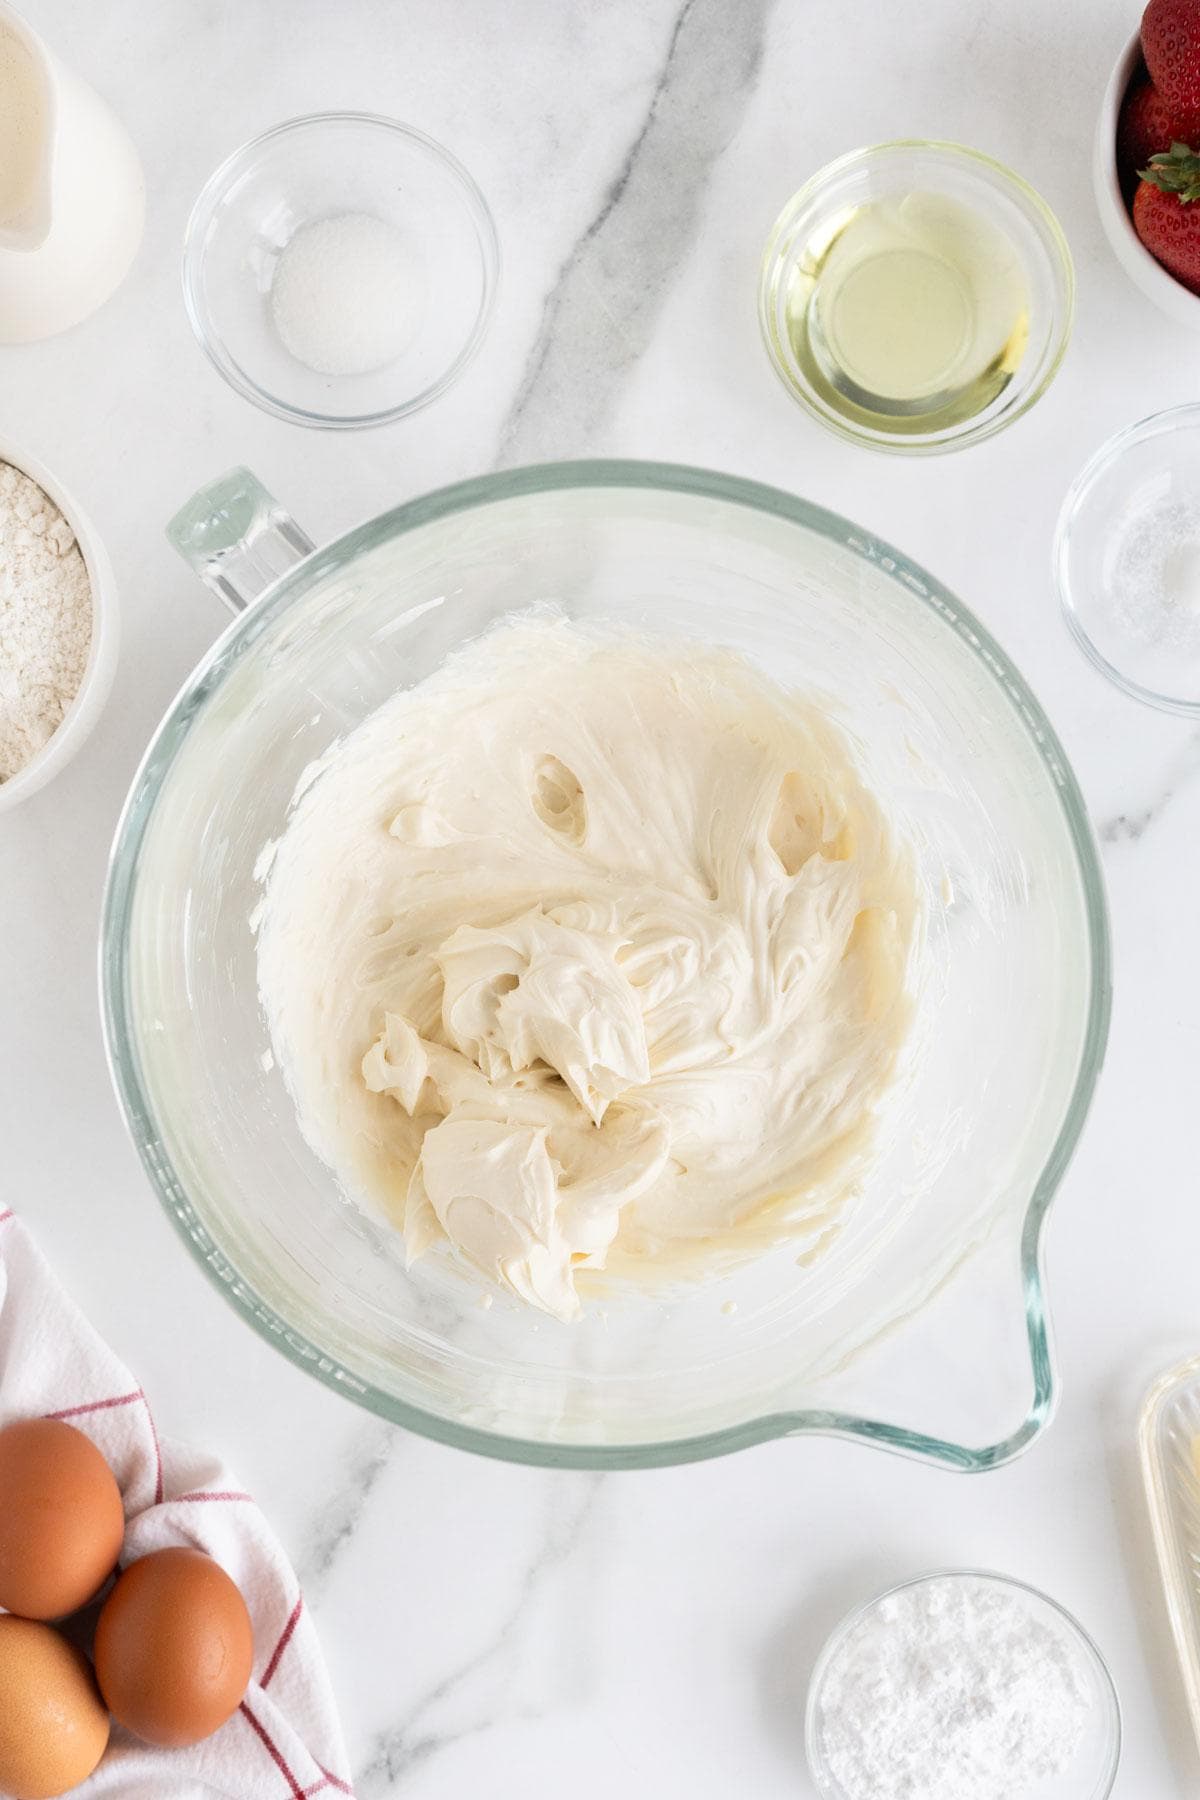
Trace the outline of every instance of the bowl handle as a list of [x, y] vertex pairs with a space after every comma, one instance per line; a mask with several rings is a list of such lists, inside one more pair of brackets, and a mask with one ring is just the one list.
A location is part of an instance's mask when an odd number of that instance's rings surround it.
[[239, 466], [199, 490], [171, 520], [166, 529], [167, 539], [210, 589], [235, 612], [241, 612], [283, 574], [315, 549], [313, 542], [248, 469]]

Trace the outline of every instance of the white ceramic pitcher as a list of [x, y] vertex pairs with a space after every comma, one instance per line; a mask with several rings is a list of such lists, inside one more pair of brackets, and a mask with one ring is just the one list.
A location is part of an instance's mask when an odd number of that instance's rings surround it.
[[144, 179], [137, 153], [122, 125], [98, 95], [58, 61], [24, 19], [4, 0], [0, 0], [0, 343], [28, 342], [59, 333], [85, 318], [105, 301], [126, 275], [141, 240], [144, 218]]

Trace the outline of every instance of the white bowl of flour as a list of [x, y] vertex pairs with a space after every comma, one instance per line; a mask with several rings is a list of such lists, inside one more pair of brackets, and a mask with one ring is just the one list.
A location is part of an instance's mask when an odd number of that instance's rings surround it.
[[0, 439], [0, 814], [11, 809], [41, 789], [71, 760], [92, 730], [109, 695], [115, 670], [119, 630], [114, 580], [108, 557], [84, 514], [47, 469], [19, 449]]

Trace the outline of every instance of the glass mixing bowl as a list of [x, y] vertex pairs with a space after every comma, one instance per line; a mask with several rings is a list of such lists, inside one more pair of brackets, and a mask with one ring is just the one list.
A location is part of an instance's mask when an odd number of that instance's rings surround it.
[[[1075, 780], [1041, 708], [990, 635], [935, 580], [867, 532], [788, 494], [722, 475], [646, 463], [596, 462], [518, 470], [475, 480], [399, 507], [317, 551], [246, 471], [235, 471], [184, 508], [170, 535], [208, 582], [243, 611], [188, 681], [148, 750], [119, 825], [105, 905], [102, 962], [106, 1031], [118, 1094], [152, 1182], [189, 1249], [239, 1313], [295, 1362], [376, 1413], [452, 1443], [523, 1461], [602, 1468], [673, 1463], [803, 1431], [849, 1435], [970, 1470], [991, 1467], [1024, 1449], [1049, 1417], [1054, 1389], [1039, 1259], [1045, 1213], [1078, 1136], [1099, 1067], [1108, 1021], [1109, 942], [1096, 852]], [[270, 1046], [257, 995], [252, 915], [261, 851], [281, 830], [301, 771], [376, 706], [513, 610], [549, 599], [568, 613], [737, 647], [785, 683], [830, 694], [874, 784], [916, 845], [928, 904], [910, 1077], [897, 1091], [874, 1174], [815, 1257], [786, 1246], [720, 1281], [675, 1291], [614, 1294], [570, 1327], [499, 1300], [488, 1309], [448, 1262], [405, 1272], [400, 1236], [352, 1203], [305, 1143]]]

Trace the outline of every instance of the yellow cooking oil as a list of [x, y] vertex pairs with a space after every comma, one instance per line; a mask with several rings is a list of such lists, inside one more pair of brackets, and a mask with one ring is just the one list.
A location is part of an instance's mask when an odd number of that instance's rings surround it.
[[1029, 299], [1024, 270], [1012, 243], [990, 220], [947, 195], [911, 191], [848, 208], [816, 229], [794, 264], [786, 296], [785, 323], [793, 354], [809, 383], [829, 408], [853, 424], [900, 436], [940, 431], [970, 419], [994, 405], [1018, 369], [1028, 344]]

